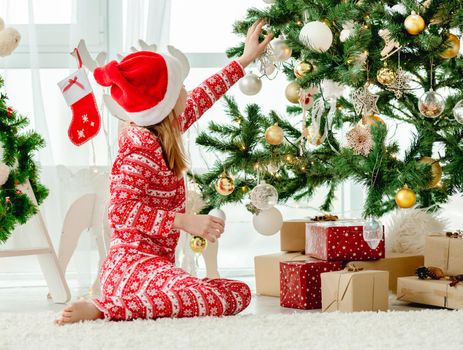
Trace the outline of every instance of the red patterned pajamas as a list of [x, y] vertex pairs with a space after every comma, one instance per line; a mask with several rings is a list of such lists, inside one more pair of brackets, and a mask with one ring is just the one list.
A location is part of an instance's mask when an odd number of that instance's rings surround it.
[[[184, 179], [176, 177], [164, 161], [161, 147], [156, 136], [147, 129], [133, 126], [126, 129], [121, 135], [119, 141], [120, 149], [111, 172], [109, 218], [113, 232], [111, 247], [100, 271], [100, 279], [102, 287], [101, 298], [92, 301], [103, 313], [105, 318], [111, 320], [128, 320], [142, 318], [211, 316], [232, 315], [239, 313], [249, 305], [251, 297], [249, 287], [241, 282], [224, 279], [199, 279], [174, 266], [175, 250], [180, 233], [172, 228], [175, 213], [185, 213], [185, 190]], [[185, 112], [178, 117], [181, 128], [185, 131], [244, 74], [242, 67], [235, 60], [221, 71], [205, 81], [188, 96]]]

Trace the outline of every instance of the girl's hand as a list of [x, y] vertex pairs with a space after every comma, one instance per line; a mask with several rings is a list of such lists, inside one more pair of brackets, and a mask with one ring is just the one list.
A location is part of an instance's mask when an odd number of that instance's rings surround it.
[[224, 231], [224, 227], [225, 223], [222, 219], [209, 215], [197, 215], [183, 214], [177, 213], [174, 222], [174, 228], [183, 230], [190, 234], [195, 236], [199, 236], [213, 243], [221, 236]]
[[259, 38], [262, 32], [262, 28], [266, 21], [262, 19], [257, 21], [249, 28], [245, 42], [245, 46], [243, 54], [237, 61], [245, 68], [256, 59], [262, 55], [266, 50], [268, 45], [273, 37], [273, 33], [267, 34], [263, 41], [259, 43]]

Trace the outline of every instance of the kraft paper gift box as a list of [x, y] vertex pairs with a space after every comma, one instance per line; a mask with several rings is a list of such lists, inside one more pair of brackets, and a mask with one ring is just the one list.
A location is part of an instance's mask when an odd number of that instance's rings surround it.
[[463, 238], [452, 238], [442, 235], [433, 235], [426, 237], [425, 248], [425, 253], [424, 266], [431, 266], [441, 268], [446, 275], [454, 275], [463, 274]]
[[302, 309], [317, 309], [321, 308], [321, 289], [320, 274], [324, 272], [342, 270], [342, 262], [328, 262], [315, 259], [311, 259], [307, 261], [288, 261], [280, 263], [280, 305], [284, 307]]
[[279, 297], [280, 295], [280, 267], [279, 265], [281, 261], [302, 260], [302, 261], [312, 259], [302, 253], [304, 252], [279, 252], [279, 253], [257, 256], [254, 257], [256, 287], [256, 294], [261, 295]]
[[338, 311], [345, 312], [368, 311], [388, 311], [388, 298], [389, 290], [388, 286], [389, 274], [387, 271], [371, 271], [373, 270], [351, 271], [344, 270], [342, 271], [330, 272], [321, 274], [322, 308], [322, 312], [329, 312]]
[[384, 235], [376, 249], [370, 248], [363, 238], [363, 221], [357, 220], [340, 220], [342, 221], [309, 223], [306, 224], [306, 242], [305, 253], [315, 258], [328, 261], [374, 260], [384, 258], [385, 254]]
[[463, 309], [463, 283], [458, 284], [454, 287], [450, 287], [450, 281], [446, 280], [421, 280], [414, 276], [409, 277], [402, 277], [398, 279], [397, 296], [398, 300], [406, 301], [421, 304], [430, 305], [452, 309]]
[[294, 220], [288, 220], [284, 221], [282, 227], [280, 231], [280, 251], [297, 252], [304, 251], [305, 247], [305, 237], [306, 223], [314, 221], [308, 219], [298, 219]]
[[416, 268], [424, 265], [424, 255], [416, 255], [386, 252], [386, 258], [372, 261], [350, 261], [357, 267], [366, 270], [381, 270], [389, 272], [389, 289], [395, 293], [397, 289], [397, 279], [400, 277], [410, 276], [415, 274]]

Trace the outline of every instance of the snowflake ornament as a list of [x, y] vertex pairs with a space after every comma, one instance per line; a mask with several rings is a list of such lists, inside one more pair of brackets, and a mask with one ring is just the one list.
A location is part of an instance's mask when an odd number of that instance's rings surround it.
[[387, 86], [386, 89], [394, 93], [397, 99], [399, 99], [403, 97], [404, 91], [409, 89], [410, 88], [409, 83], [409, 78], [405, 71], [401, 68], [399, 68], [396, 72], [396, 78], [393, 83]]
[[373, 147], [374, 141], [371, 133], [371, 129], [369, 126], [365, 126], [359, 123], [347, 133], [347, 144], [348, 148], [352, 149], [355, 153], [359, 155], [368, 156], [371, 151]]
[[370, 93], [367, 83], [364, 88], [358, 89], [354, 91], [352, 96], [355, 112], [359, 115], [366, 116], [374, 114], [379, 114], [379, 109], [378, 111], [377, 102], [380, 96]]

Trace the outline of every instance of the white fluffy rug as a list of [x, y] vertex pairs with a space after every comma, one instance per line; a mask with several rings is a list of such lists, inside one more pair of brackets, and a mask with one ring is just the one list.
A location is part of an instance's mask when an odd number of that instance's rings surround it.
[[357, 350], [370, 349], [463, 349], [463, 312], [439, 310], [427, 310], [412, 312], [360, 313], [349, 314], [329, 313], [276, 314], [272, 315], [251, 315], [223, 318], [176, 319], [165, 319], [154, 321], [112, 322], [96, 321], [61, 327], [52, 324], [54, 313], [0, 314], [0, 349], [156, 349], [237, 349], [241, 350], [248, 349], [353, 349]]

